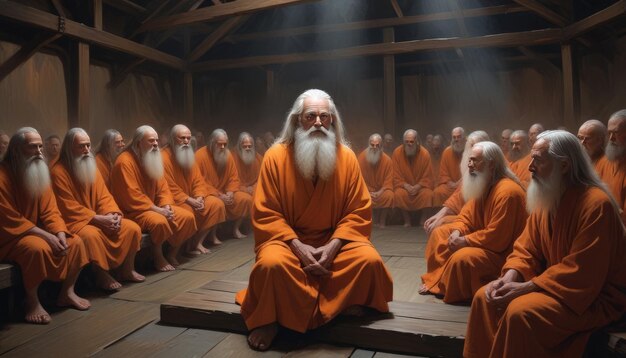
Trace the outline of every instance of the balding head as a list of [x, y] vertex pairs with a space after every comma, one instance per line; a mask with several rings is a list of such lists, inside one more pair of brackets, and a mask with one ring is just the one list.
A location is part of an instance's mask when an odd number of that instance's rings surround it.
[[509, 160], [513, 162], [523, 158], [528, 154], [530, 150], [528, 136], [526, 132], [522, 130], [515, 130], [511, 135], [510, 139], [510, 143]]
[[500, 143], [500, 147], [505, 156], [507, 155], [510, 149], [510, 138], [513, 131], [512, 129], [504, 129], [501, 133]]
[[420, 148], [420, 144], [418, 132], [413, 129], [407, 129], [404, 133], [403, 137], [403, 141], [404, 145], [405, 155], [409, 157], [414, 157], [418, 152]]
[[175, 158], [177, 164], [184, 169], [187, 170], [191, 169], [195, 162], [195, 155], [192, 143], [192, 139], [191, 130], [186, 126], [182, 124], [177, 124], [171, 128], [169, 135], [169, 145]]
[[451, 147], [453, 151], [456, 155], [461, 155], [463, 152], [465, 145], [465, 130], [461, 127], [455, 127], [451, 132]]
[[545, 130], [544, 126], [540, 123], [536, 123], [530, 126], [528, 133], [528, 138], [530, 146], [532, 146], [536, 140], [538, 135], [539, 134], [545, 131]]
[[581, 144], [593, 162], [597, 161], [603, 154], [607, 139], [607, 128], [603, 123], [596, 119], [592, 119], [583, 123], [579, 129], [577, 136]]

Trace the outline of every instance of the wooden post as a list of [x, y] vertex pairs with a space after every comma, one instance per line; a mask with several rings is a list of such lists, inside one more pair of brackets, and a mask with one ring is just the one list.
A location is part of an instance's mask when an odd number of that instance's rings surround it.
[[[396, 137], [396, 93], [395, 70], [395, 55], [386, 55], [384, 58], [384, 73], [383, 77], [384, 99], [384, 115], [383, 120], [385, 133], [390, 133]], [[384, 42], [394, 42], [394, 28], [385, 28], [383, 31]]]
[[184, 105], [184, 115], [185, 121], [191, 125], [193, 124], [194, 115], [193, 100], [193, 75], [189, 72], [185, 72], [183, 77], [184, 83], [183, 85], [184, 89], [184, 99], [183, 97]]
[[580, 97], [578, 71], [576, 58], [572, 44], [564, 44], [561, 46], [562, 58], [563, 87], [563, 125], [571, 130], [575, 130], [578, 124], [580, 113]]
[[90, 51], [89, 44], [82, 42], [78, 42], [72, 45], [70, 65], [67, 69], [66, 79], [68, 103], [68, 124], [70, 128], [75, 127], [81, 127], [88, 131], [90, 129], [85, 127], [89, 124], [90, 106], [90, 79], [89, 75], [90, 71]]
[[98, 30], [103, 30], [103, 20], [102, 4], [102, 0], [93, 0], [94, 22], [94, 28]]

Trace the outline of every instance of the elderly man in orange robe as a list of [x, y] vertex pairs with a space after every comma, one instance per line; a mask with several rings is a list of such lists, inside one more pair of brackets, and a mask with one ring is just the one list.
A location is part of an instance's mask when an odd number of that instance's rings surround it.
[[594, 119], [590, 119], [583, 123], [579, 129], [577, 136], [581, 144], [589, 156], [594, 167], [598, 173], [600, 168], [604, 165], [606, 158], [604, 154], [605, 147], [607, 144], [607, 128], [601, 121]]
[[613, 114], [608, 121], [608, 130], [609, 140], [605, 152], [607, 160], [602, 163], [598, 170], [601, 178], [608, 186], [616, 200], [620, 209], [620, 214], [624, 223], [626, 224], [626, 108]]
[[[454, 193], [444, 202], [443, 206], [436, 214], [429, 218], [424, 223], [424, 229], [429, 235], [436, 228], [443, 224], [453, 222], [465, 204], [461, 190], [462, 186], [458, 186]], [[472, 146], [477, 143], [490, 140], [488, 135], [485, 131], [479, 130], [471, 133], [467, 138], [461, 161], [460, 169], [463, 174], [468, 170], [467, 165], [463, 165], [463, 163], [467, 163], [468, 161]]]
[[439, 174], [440, 170], [439, 170], [442, 157], [443, 149], [444, 151], [443, 144], [443, 137], [438, 134], [434, 135], [429, 153], [431, 157], [431, 161], [433, 169], [433, 182], [435, 183], [439, 182]]
[[247, 193], [253, 197], [256, 186], [263, 157], [256, 152], [253, 136], [246, 132], [242, 132], [239, 137], [237, 143], [236, 150], [232, 152], [239, 177], [240, 185], [240, 191]]
[[320, 90], [308, 90], [298, 97], [286, 120], [282, 135], [265, 155], [255, 196], [252, 220], [254, 229], [256, 261], [251, 273], [248, 288], [238, 293], [236, 298], [247, 326], [251, 331], [247, 341], [253, 349], [267, 350], [275, 336], [279, 325], [300, 332], [319, 327], [340, 314], [362, 314], [364, 305], [386, 313], [393, 291], [391, 278], [381, 258], [369, 240], [371, 229], [371, 200], [354, 153], [345, 144], [343, 123], [334, 103], [329, 95]]
[[238, 239], [246, 238], [246, 235], [242, 234], [240, 229], [244, 219], [249, 217], [252, 198], [250, 194], [242, 191], [235, 161], [228, 148], [228, 137], [226, 132], [222, 129], [215, 129], [211, 135], [208, 145], [200, 149], [196, 153], [196, 160], [198, 163], [200, 171], [208, 185], [216, 189], [218, 197], [224, 202], [226, 210], [226, 220], [235, 220], [233, 231], [233, 236]]
[[503, 267], [501, 277], [487, 284], [477, 292], [472, 303], [464, 349], [464, 357], [543, 357], [547, 356], [570, 357], [581, 356], [591, 332], [623, 317], [626, 305], [626, 240], [616, 204], [599, 179], [576, 137], [565, 131], [549, 131], [539, 135], [532, 149], [532, 161], [529, 169], [532, 173], [532, 180], [527, 193], [527, 205], [530, 215], [524, 230], [517, 240]]
[[0, 261], [16, 263], [20, 268], [25, 292], [25, 318], [28, 323], [47, 324], [51, 319], [49, 314], [42, 306], [38, 297], [38, 288], [43, 280], [62, 281], [61, 289], [57, 301], [58, 306], [72, 306], [80, 310], [87, 310], [91, 302], [76, 295], [74, 285], [82, 267], [88, 264], [88, 257], [82, 241], [79, 237], [71, 235], [64, 222], [58, 208], [50, 183], [49, 172], [42, 153], [43, 143], [40, 134], [33, 128], [25, 127], [20, 129], [12, 136], [5, 159], [0, 164]]
[[123, 151], [125, 144], [123, 137], [116, 129], [107, 129], [102, 139], [96, 155], [96, 161], [97, 167], [101, 175], [108, 190], [111, 191], [111, 186], [110, 175], [112, 167], [118, 155]]
[[530, 172], [527, 170], [531, 160], [529, 142], [529, 138], [526, 132], [522, 130], [516, 130], [511, 135], [510, 140], [511, 148], [509, 152], [509, 167], [518, 178], [522, 184], [525, 189], [530, 181]]
[[404, 143], [395, 149], [392, 156], [394, 193], [394, 205], [401, 209], [405, 227], [411, 227], [410, 211], [415, 211], [432, 206], [433, 194], [433, 184], [432, 180], [433, 176], [432, 166], [429, 153], [420, 143], [417, 131], [409, 129], [405, 131], [403, 138]]
[[195, 153], [190, 143], [191, 139], [191, 129], [181, 124], [172, 127], [168, 147], [162, 150], [165, 176], [176, 205], [194, 214], [198, 231], [188, 240], [187, 253], [192, 255], [205, 254], [210, 252], [202, 243], [209, 234], [212, 244], [220, 243], [216, 233], [216, 226], [225, 220], [225, 208], [223, 203], [216, 195], [216, 190], [208, 186], [204, 180], [195, 161]]
[[359, 154], [358, 158], [361, 171], [371, 197], [374, 214], [379, 214], [378, 221], [380, 227], [385, 227], [388, 214], [393, 205], [393, 200], [394, 196], [393, 189], [393, 168], [390, 157], [382, 151], [382, 137], [377, 132], [369, 137], [369, 147]]
[[60, 154], [61, 140], [59, 136], [54, 134], [48, 136], [45, 140], [44, 145], [44, 157], [48, 164], [49, 168], [51, 168], [58, 161]]
[[[143, 231], [149, 232], [152, 243], [152, 250], [155, 268], [160, 271], [173, 271], [178, 264], [177, 256], [181, 246], [197, 231], [194, 214], [173, 204], [174, 200], [164, 175], [164, 167], [158, 144], [158, 134], [152, 127], [145, 125], [137, 128], [132, 141], [116, 160], [111, 176], [112, 192], [124, 214], [139, 225]], [[171, 245], [166, 257], [163, 253], [163, 244], [167, 241]]]
[[513, 131], [512, 129], [504, 129], [501, 133], [500, 143], [500, 147], [504, 155], [508, 162], [508, 157], [510, 149], [510, 138]]
[[451, 144], [444, 151], [441, 158], [438, 175], [439, 178], [433, 194], [433, 206], [440, 206], [452, 195], [459, 185], [462, 177], [460, 167], [466, 140], [465, 135], [465, 130], [461, 127], [455, 127], [451, 133], [452, 137]]
[[140, 248], [141, 230], [138, 225], [127, 219], [123, 219], [121, 211], [104, 184], [102, 177], [96, 167], [96, 162], [92, 153], [90, 138], [82, 128], [74, 128], [69, 130], [63, 141], [59, 160], [51, 169], [52, 182], [60, 211], [71, 233], [80, 236], [84, 243], [96, 277], [97, 285], [104, 290], [116, 290], [123, 286], [108, 273], [109, 269], [120, 268], [120, 276], [123, 281], [142, 282], [145, 278], [134, 270], [135, 255]]
[[487, 283], [497, 278], [507, 256], [511, 251], [515, 240], [524, 228], [526, 218], [525, 193], [518, 180], [508, 167], [500, 147], [492, 142], [479, 142], [472, 147], [467, 165], [469, 169], [463, 173], [462, 192], [466, 203], [455, 222], [436, 228], [430, 236], [425, 252], [428, 272], [421, 276], [423, 284], [420, 290], [421, 294], [429, 293], [442, 296], [445, 303], [469, 303], [477, 290]]

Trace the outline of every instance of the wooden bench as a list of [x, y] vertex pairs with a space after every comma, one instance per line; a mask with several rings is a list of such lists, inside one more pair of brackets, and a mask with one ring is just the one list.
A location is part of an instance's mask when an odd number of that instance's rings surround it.
[[4, 263], [0, 263], [0, 290], [14, 286], [20, 283], [20, 277], [19, 268], [13, 265]]
[[[314, 332], [321, 342], [348, 345], [372, 350], [433, 356], [461, 356], [469, 311], [469, 307], [432, 303], [415, 303], [394, 301], [390, 303], [390, 313], [370, 315], [361, 318], [347, 317], [339, 317]], [[161, 305], [161, 322], [173, 325], [227, 331], [245, 334], [247, 329], [240, 314], [240, 307], [234, 303], [234, 293], [246, 287], [246, 282], [220, 281], [212, 281], [197, 289], [191, 290], [177, 296]]]

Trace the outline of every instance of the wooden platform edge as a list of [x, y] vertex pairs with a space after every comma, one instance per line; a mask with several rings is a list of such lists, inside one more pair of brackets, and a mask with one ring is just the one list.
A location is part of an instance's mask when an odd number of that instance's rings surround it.
[[212, 330], [225, 331], [243, 334], [247, 334], [248, 330], [242, 317], [239, 313], [230, 313], [222, 311], [214, 311], [202, 310], [178, 306], [166, 303], [160, 305], [160, 322], [163, 323], [177, 326], [206, 329]]

